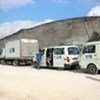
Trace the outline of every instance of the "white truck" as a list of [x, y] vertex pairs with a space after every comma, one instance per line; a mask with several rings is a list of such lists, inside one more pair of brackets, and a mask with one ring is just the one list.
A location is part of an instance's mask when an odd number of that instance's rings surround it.
[[0, 47], [0, 63], [4, 64], [2, 63], [4, 63], [5, 52], [5, 48], [4, 47]]
[[100, 70], [100, 41], [96, 42], [91, 42], [87, 43], [84, 45], [79, 57], [79, 63], [81, 67], [81, 68], [86, 69], [87, 69], [88, 72], [92, 74], [94, 74], [98, 73], [98, 70]]
[[[38, 40], [32, 39], [19, 39], [21, 40], [16, 40], [10, 41], [6, 43], [5, 44], [5, 48], [1, 50], [2, 52], [1, 55], [0, 55], [2, 59], [1, 60], [2, 63], [11, 64], [16, 65], [27, 64], [31, 64], [34, 56], [36, 55], [36, 53], [38, 50], [39, 49]], [[4, 54], [2, 54], [3, 53], [4, 51]]]

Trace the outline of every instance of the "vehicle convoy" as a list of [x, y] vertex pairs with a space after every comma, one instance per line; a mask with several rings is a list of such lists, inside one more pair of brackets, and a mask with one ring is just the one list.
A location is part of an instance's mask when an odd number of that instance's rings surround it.
[[31, 64], [33, 59], [33, 58], [38, 50], [39, 47], [38, 42], [37, 40], [33, 39], [19, 39], [21, 40], [16, 40], [10, 41], [6, 43], [5, 42], [5, 47], [4, 48], [0, 48], [0, 63], [5, 64], [22, 65], [20, 64]]
[[98, 72], [99, 69], [100, 71], [100, 42], [91, 42], [87, 43], [84, 45], [79, 57], [79, 63], [81, 67], [81, 68], [86, 69], [87, 69], [88, 72], [92, 74], [97, 74]]
[[41, 66], [53, 67], [57, 67], [60, 68], [58, 67], [66, 69], [69, 68], [67, 69], [76, 68], [74, 67], [78, 66], [78, 62], [79, 48], [77, 46], [71, 45], [69, 46], [57, 46], [45, 48], [43, 50], [43, 55], [41, 63]]

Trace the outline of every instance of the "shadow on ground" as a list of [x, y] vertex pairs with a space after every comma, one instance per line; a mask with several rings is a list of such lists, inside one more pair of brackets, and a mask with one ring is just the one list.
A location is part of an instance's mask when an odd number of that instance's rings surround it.
[[59, 71], [68, 71], [76, 73], [85, 73], [87, 72], [83, 69], [75, 68], [77, 69], [67, 69], [55, 67], [43, 67], [43, 66], [39, 69], [46, 69]]
[[95, 78], [95, 77], [90, 76], [86, 76], [86, 78], [92, 80], [93, 81], [100, 82], [100, 79]]
[[78, 73], [83, 73], [87, 74], [87, 71], [83, 69], [73, 69], [75, 70], [70, 70], [71, 72]]
[[[76, 69], [74, 70], [69, 70], [72, 72], [77, 73], [81, 73], [90, 74], [84, 69]], [[100, 74], [100, 70], [99, 69], [98, 74]]]
[[64, 69], [63, 68], [51, 67], [45, 67], [43, 66], [39, 69], [44, 69], [55, 70], [60, 71], [64, 71]]
[[[45, 67], [43, 66], [39, 69], [41, 70], [42, 69], [46, 69], [59, 71], [68, 71], [76, 73], [80, 73], [89, 74], [85, 69], [78, 68], [72, 69], [66, 69], [55, 67]], [[100, 73], [100, 69], [98, 73], [99, 75]], [[34, 66], [30, 66], [33, 67], [34, 69]]]

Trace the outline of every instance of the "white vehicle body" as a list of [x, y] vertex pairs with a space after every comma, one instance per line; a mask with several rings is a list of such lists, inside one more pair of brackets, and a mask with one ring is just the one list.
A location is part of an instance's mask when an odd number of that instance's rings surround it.
[[38, 50], [38, 41], [33, 39], [20, 39], [22, 40], [18, 40], [7, 42], [5, 45], [5, 58], [10, 58], [8, 59], [12, 58], [10, 59], [15, 58], [33, 58], [34, 55], [35, 57], [35, 55]]
[[0, 59], [3, 59], [5, 56], [5, 48], [1, 47], [0, 50]]
[[87, 43], [84, 45], [80, 55], [79, 60], [80, 60], [79, 63], [81, 67], [82, 68], [87, 69], [91, 74], [95, 74], [99, 71], [97, 70], [100, 70], [100, 42], [91, 42]]
[[6, 43], [5, 44], [5, 53], [3, 54], [5, 54], [4, 58], [5, 62], [10, 62], [14, 64], [12, 65], [17, 65], [17, 64], [22, 62], [27, 63], [28, 62], [32, 62], [33, 58], [34, 57], [36, 53], [39, 49], [38, 41], [34, 39], [19, 39], [21, 40], [16, 40], [10, 41]]
[[52, 62], [51, 66], [53, 67], [57, 67], [68, 68], [74, 67], [78, 65], [78, 61], [79, 49], [77, 46], [72, 45], [70, 46], [57, 46], [45, 48], [43, 49], [44, 53], [43, 58], [42, 56], [41, 66], [45, 66], [49, 67], [47, 64], [47, 59], [46, 61], [47, 57], [48, 50], [52, 52], [52, 59], [51, 64]]

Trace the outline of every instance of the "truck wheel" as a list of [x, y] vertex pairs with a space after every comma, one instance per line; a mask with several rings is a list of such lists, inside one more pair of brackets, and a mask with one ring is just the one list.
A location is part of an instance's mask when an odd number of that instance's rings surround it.
[[5, 64], [5, 60], [1, 60], [0, 64], [1, 62], [1, 64]]
[[19, 64], [20, 63], [16, 60], [13, 61], [13, 66], [18, 66]]
[[96, 66], [92, 64], [90, 65], [89, 65], [87, 69], [90, 74], [97, 74], [98, 72], [98, 70]]

